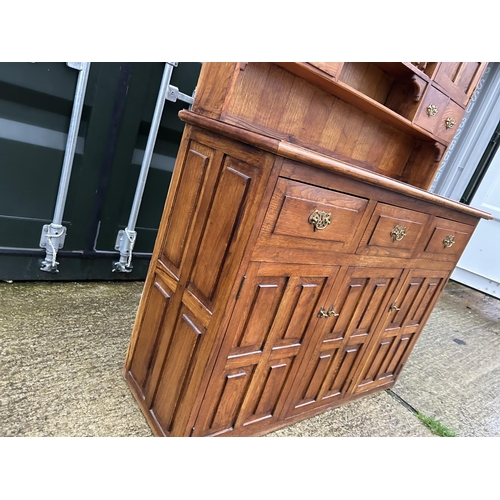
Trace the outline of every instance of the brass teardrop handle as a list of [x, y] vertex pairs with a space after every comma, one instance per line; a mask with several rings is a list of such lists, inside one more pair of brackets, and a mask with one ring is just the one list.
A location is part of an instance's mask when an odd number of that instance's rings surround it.
[[319, 312], [318, 315], [319, 318], [326, 318], [330, 315], [329, 314], [324, 307], [321, 307]]
[[438, 113], [438, 110], [437, 106], [431, 103], [427, 108], [427, 113], [429, 117], [434, 116]]
[[400, 241], [406, 236], [406, 233], [407, 229], [405, 226], [395, 225], [393, 229], [390, 234], [391, 237], [392, 235], [393, 241], [393, 242]]
[[331, 213], [323, 212], [325, 211], [320, 211], [316, 209], [312, 213], [309, 217], [308, 222], [313, 225], [314, 231], [318, 230], [322, 230], [326, 228], [331, 222]]
[[455, 243], [455, 239], [454, 236], [450, 235], [448, 235], [444, 238], [443, 242], [444, 248], [449, 248]]
[[400, 311], [400, 308], [397, 307], [395, 302], [391, 304], [389, 311]]
[[333, 305], [328, 311], [328, 316], [332, 316], [337, 317], [341, 314], [335, 312]]
[[326, 318], [332, 316], [337, 317], [341, 314], [335, 312], [333, 305], [332, 307], [330, 307], [328, 311], [323, 307], [321, 307], [319, 312], [318, 315], [319, 318]]
[[456, 123], [454, 119], [450, 117], [448, 117], [445, 121], [445, 125], [447, 129], [450, 129], [454, 127], [455, 123]]

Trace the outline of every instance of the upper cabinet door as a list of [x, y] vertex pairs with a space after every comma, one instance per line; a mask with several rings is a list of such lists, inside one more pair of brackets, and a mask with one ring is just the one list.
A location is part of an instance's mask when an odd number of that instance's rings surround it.
[[487, 63], [475, 62], [442, 62], [437, 71], [435, 78], [435, 82], [439, 84], [444, 90], [448, 92], [451, 98], [463, 106], [466, 106]]

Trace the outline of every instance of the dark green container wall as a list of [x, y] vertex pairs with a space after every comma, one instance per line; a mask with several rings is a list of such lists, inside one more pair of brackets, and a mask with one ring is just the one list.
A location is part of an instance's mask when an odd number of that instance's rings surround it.
[[[108, 280], [145, 279], [184, 126], [176, 114], [188, 104], [166, 102], [136, 227], [137, 233], [132, 273], [112, 273], [112, 265], [120, 256], [114, 249], [118, 231], [127, 225], [165, 63], [93, 63], [91, 67], [74, 162], [63, 220], [67, 233], [63, 250], [58, 253], [59, 273], [46, 273], [39, 270], [39, 262], [46, 254], [39, 247], [42, 226], [51, 222], [55, 205], [78, 73], [64, 63], [0, 63], [0, 280]], [[196, 85], [201, 67], [201, 63], [180, 63], [174, 70], [171, 83], [190, 96]]]

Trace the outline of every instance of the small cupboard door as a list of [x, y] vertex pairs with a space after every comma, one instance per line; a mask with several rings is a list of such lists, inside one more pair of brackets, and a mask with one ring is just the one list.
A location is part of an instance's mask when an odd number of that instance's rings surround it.
[[450, 95], [454, 100], [464, 106], [466, 106], [486, 66], [486, 63], [476, 62], [441, 62], [435, 77], [435, 82], [442, 86]]
[[448, 278], [450, 272], [444, 271], [416, 270], [410, 270], [400, 286], [391, 299], [390, 304], [386, 304], [378, 337], [374, 338], [368, 354], [356, 376], [353, 391], [355, 395], [393, 382], [399, 374], [410, 353]]
[[305, 356], [294, 383], [287, 406], [285, 417], [292, 417], [316, 408], [329, 405], [345, 397], [356, 369], [364, 355], [368, 344], [375, 333], [375, 328], [383, 311], [388, 305], [392, 294], [402, 273], [402, 269], [390, 269], [350, 267], [341, 282], [334, 287], [327, 301], [327, 307], [331, 314], [327, 317], [318, 320], [314, 337]]
[[223, 345], [195, 425], [194, 436], [227, 434], [231, 432], [239, 435], [252, 434], [276, 421], [288, 390], [283, 388], [296, 372], [296, 359], [307, 344], [318, 318], [318, 313], [336, 277], [339, 266], [289, 265], [252, 262], [249, 265], [227, 329]]

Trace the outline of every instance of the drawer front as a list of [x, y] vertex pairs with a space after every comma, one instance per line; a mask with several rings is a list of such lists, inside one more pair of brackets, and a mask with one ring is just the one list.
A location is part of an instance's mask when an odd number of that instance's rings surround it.
[[426, 224], [430, 216], [427, 214], [406, 209], [390, 205], [379, 203], [375, 209], [365, 232], [358, 247], [357, 254], [408, 258], [412, 256], [417, 247], [418, 242]]
[[435, 131], [435, 135], [447, 142], [451, 142], [459, 126], [465, 112], [463, 108], [450, 99], [444, 108], [436, 127]]
[[311, 185], [285, 178], [279, 178], [266, 215], [258, 241], [258, 245], [267, 245], [331, 251], [353, 251], [356, 247], [363, 230], [362, 220], [368, 205], [367, 199]]
[[435, 259], [451, 262], [457, 262], [465, 248], [474, 230], [474, 226], [436, 217], [432, 225], [432, 229], [429, 231], [430, 237], [424, 241], [424, 245], [419, 257]]
[[429, 87], [423, 99], [422, 104], [417, 113], [414, 122], [437, 137], [448, 143], [452, 140], [464, 114], [465, 110], [440, 91], [433, 87]]

